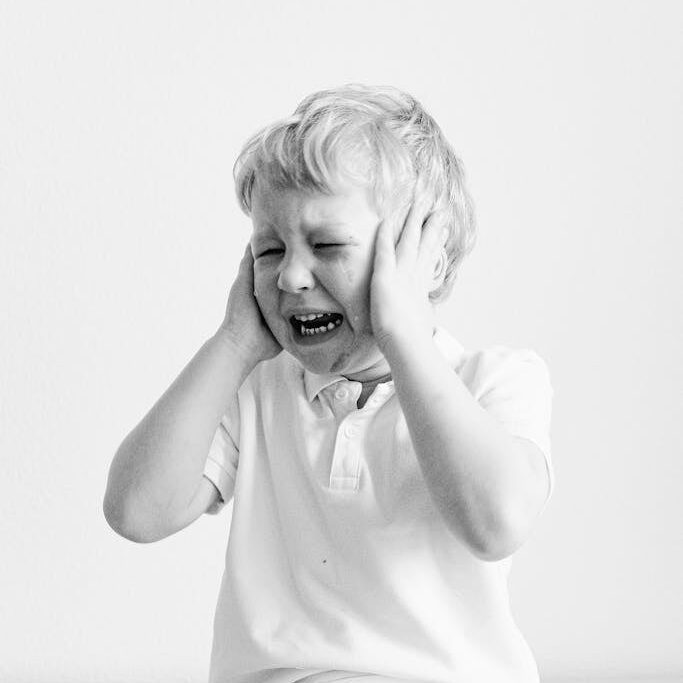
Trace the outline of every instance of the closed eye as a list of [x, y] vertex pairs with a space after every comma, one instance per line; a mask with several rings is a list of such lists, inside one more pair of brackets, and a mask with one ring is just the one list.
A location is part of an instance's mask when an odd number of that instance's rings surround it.
[[[284, 248], [276, 247], [271, 247], [273, 248], [266, 249], [259, 253], [256, 257], [257, 258], [279, 254], [284, 253]], [[315, 243], [313, 246], [314, 249], [324, 249], [341, 248], [347, 245], [344, 243]]]
[[265, 250], [258, 254], [257, 258], [259, 258], [264, 256], [273, 255], [285, 251], [281, 248], [271, 248], [266, 250]]

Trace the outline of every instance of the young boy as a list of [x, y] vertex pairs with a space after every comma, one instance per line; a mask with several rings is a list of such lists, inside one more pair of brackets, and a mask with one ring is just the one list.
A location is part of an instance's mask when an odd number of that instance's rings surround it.
[[434, 304], [450, 293], [459, 263], [474, 245], [474, 221], [460, 163], [434, 121], [412, 97], [393, 88], [350, 86], [309, 95], [291, 116], [263, 130], [247, 143], [235, 166], [236, 193], [254, 228], [229, 297], [224, 321], [144, 419], [122, 443], [112, 463], [104, 505], [107, 520], [118, 533], [139, 543], [160, 540], [234, 500], [225, 572], [216, 609], [210, 679], [212, 683], [320, 683], [364, 677], [376, 681], [527, 683], [539, 680], [533, 656], [511, 617], [506, 586], [511, 556], [529, 535], [552, 491], [549, 428], [552, 390], [544, 361], [533, 351], [497, 347], [470, 353], [434, 322]]

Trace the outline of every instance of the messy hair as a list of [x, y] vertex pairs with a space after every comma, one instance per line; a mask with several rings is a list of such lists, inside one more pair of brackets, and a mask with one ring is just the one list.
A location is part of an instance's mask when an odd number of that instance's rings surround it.
[[434, 302], [444, 299], [451, 290], [460, 264], [476, 242], [476, 228], [472, 201], [465, 186], [463, 166], [437, 124], [414, 97], [393, 87], [350, 84], [338, 88], [320, 91], [307, 96], [290, 116], [265, 127], [247, 141], [238, 157], [233, 170], [238, 200], [243, 211], [250, 216], [253, 187], [258, 178], [275, 187], [332, 193], [335, 181], [343, 179], [369, 187], [378, 213], [386, 217], [406, 208], [418, 192], [422, 194], [432, 212], [438, 212], [448, 235], [445, 244], [447, 258], [445, 278], [441, 286], [429, 295]]

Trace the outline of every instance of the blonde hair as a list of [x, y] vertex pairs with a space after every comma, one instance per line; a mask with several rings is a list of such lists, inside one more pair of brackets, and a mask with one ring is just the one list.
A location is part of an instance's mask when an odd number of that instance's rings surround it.
[[432, 212], [438, 212], [448, 235], [445, 245], [447, 259], [445, 277], [441, 286], [429, 295], [434, 303], [443, 299], [450, 293], [460, 264], [476, 243], [476, 229], [472, 199], [466, 189], [463, 166], [437, 124], [414, 97], [393, 87], [350, 84], [338, 88], [320, 91], [307, 96], [290, 116], [265, 127], [247, 141], [238, 157], [233, 170], [238, 200], [243, 211], [250, 216], [253, 186], [259, 176], [274, 186], [332, 193], [335, 180], [342, 178], [370, 187], [379, 215], [394, 214], [414, 199], [416, 192], [426, 194]]

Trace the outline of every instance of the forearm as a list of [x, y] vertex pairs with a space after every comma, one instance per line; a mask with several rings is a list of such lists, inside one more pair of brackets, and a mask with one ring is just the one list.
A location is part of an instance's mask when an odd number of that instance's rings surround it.
[[142, 420], [122, 442], [111, 465], [104, 504], [105, 512], [110, 523], [122, 529], [162, 527], [188, 506], [199, 486], [206, 458], [215, 430], [242, 383], [255, 364], [242, 356], [228, 338], [217, 334], [205, 343], [177, 378]]
[[397, 393], [425, 481], [438, 508], [452, 532], [478, 555], [486, 556], [491, 548], [503, 544], [514, 514], [517, 498], [529, 481], [524, 459], [515, 457], [516, 442], [474, 398], [457, 374], [438, 351], [430, 338], [426, 337], [408, 342], [391, 344], [383, 350], [391, 367]]

